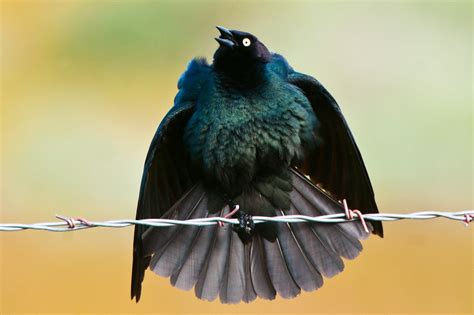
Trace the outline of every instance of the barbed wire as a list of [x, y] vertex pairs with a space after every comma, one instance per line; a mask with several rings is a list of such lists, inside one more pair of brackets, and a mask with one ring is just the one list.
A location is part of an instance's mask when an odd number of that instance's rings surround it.
[[[234, 224], [238, 224], [239, 220], [222, 217], [213, 217], [183, 220], [165, 219], [119, 220], [97, 221], [90, 221], [83, 218], [75, 218], [58, 215], [56, 217], [62, 221], [54, 222], [34, 223], [30, 224], [12, 223], [0, 224], [0, 231], [40, 230], [42, 231], [61, 232], [74, 231], [99, 227], [108, 228], [122, 228], [136, 225], [140, 225], [154, 227], [165, 227], [178, 225], [193, 226], [209, 226], [221, 223]], [[417, 212], [406, 214], [380, 213], [374, 214], [363, 214], [356, 210], [346, 209], [346, 213], [342, 213], [318, 216], [292, 215], [276, 216], [272, 217], [262, 216], [253, 216], [254, 224], [268, 222], [297, 223], [307, 222], [318, 223], [341, 223], [346, 222], [361, 221], [367, 231], [365, 220], [372, 221], [394, 221], [410, 219], [415, 220], [426, 220], [440, 218], [464, 222], [467, 226], [470, 222], [474, 220], [474, 210], [468, 210], [456, 212], [428, 211]]]

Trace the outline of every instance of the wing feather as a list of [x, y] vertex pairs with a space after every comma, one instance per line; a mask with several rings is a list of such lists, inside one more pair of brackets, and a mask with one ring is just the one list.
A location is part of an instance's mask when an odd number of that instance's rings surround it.
[[[346, 121], [336, 101], [320, 82], [310, 76], [290, 70], [288, 77], [289, 82], [301, 89], [310, 102], [314, 112], [319, 122], [315, 135], [322, 142], [315, 148], [306, 148], [304, 161], [300, 170], [311, 177], [314, 182], [319, 183], [339, 200], [346, 199], [350, 207], [359, 209], [362, 213], [379, 213], [375, 200], [373, 189], [361, 155]], [[374, 233], [383, 237], [383, 230], [381, 222], [373, 222]]]
[[[136, 216], [136, 219], [160, 218], [188, 191], [197, 183], [183, 141], [183, 132], [187, 122], [194, 111], [197, 97], [202, 87], [209, 76], [211, 67], [202, 59], [193, 59], [178, 83], [179, 90], [175, 98], [174, 105], [161, 122], [154, 136], [146, 157], [141, 184]], [[144, 278], [144, 273], [150, 262], [150, 256], [145, 255], [142, 238], [148, 228], [138, 225], [135, 229], [134, 236], [131, 293], [131, 297], [139, 301], [141, 294], [141, 284]]]

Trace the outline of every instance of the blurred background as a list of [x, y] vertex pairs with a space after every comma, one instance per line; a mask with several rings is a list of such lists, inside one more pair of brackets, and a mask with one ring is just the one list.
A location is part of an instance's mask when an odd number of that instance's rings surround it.
[[[1, 8], [1, 222], [52, 222], [56, 213], [95, 220], [134, 218], [143, 163], [149, 144], [159, 122], [172, 105], [177, 79], [193, 56], [206, 56], [210, 61], [217, 46], [215, 24], [255, 33], [271, 50], [284, 54], [294, 68], [317, 77], [338, 100], [353, 131], [369, 171], [381, 211], [401, 213], [428, 210], [456, 211], [473, 208], [472, 5], [470, 1], [349, 1], [345, 2], [291, 1], [240, 2], [226, 1], [3, 1]], [[0, 233], [0, 313], [118, 312], [135, 313], [265, 313], [471, 313], [473, 309], [473, 226], [466, 228], [459, 222], [433, 220], [386, 223], [384, 240], [374, 237], [365, 242], [365, 250], [357, 260], [347, 262], [345, 272], [330, 280], [317, 292], [305, 293], [293, 300], [264, 301], [230, 306], [197, 300], [193, 293], [174, 289], [166, 279], [147, 272], [141, 303], [135, 304], [129, 297], [133, 229], [95, 229], [69, 233], [54, 233], [31, 231]]]

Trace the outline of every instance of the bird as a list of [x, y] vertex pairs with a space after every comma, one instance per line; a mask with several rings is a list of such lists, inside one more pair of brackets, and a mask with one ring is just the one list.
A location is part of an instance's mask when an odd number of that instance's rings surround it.
[[[219, 43], [210, 65], [204, 58], [193, 58], [178, 81], [178, 91], [172, 107], [161, 122], [153, 138], [146, 157], [139, 195], [136, 219], [162, 218], [180, 220], [217, 217], [238, 218], [239, 225], [148, 227], [137, 225], [134, 232], [131, 295], [136, 302], [140, 300], [145, 271], [149, 269], [160, 276], [169, 278], [172, 285], [183, 290], [193, 289], [197, 298], [210, 301], [218, 299], [225, 304], [248, 303], [257, 299], [294, 298], [304, 291], [314, 291], [322, 286], [325, 278], [331, 278], [345, 269], [343, 259], [355, 259], [363, 249], [360, 241], [369, 236], [358, 221], [337, 224], [306, 223], [253, 223], [253, 216], [270, 216], [301, 215], [316, 216], [345, 212], [341, 200], [346, 200], [351, 208], [366, 213], [378, 213], [373, 189], [359, 149], [337, 102], [321, 83], [311, 76], [294, 70], [282, 55], [272, 52], [252, 33], [217, 26], [220, 35], [214, 39]], [[368, 232], [383, 237], [382, 222], [370, 222]]]

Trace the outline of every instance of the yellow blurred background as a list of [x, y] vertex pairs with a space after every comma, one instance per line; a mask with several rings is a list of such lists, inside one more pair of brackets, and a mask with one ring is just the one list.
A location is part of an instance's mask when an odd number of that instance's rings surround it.
[[[284, 54], [294, 68], [317, 77], [339, 101], [364, 156], [381, 211], [403, 213], [426, 210], [456, 211], [473, 208], [472, 120], [472, 5], [470, 1], [429, 1], [301, 2], [279, 1], [252, 2], [210, 1], [1, 1], [1, 222], [52, 222], [56, 213], [96, 220], [134, 218], [144, 158], [157, 125], [172, 104], [178, 77], [193, 56], [205, 56], [210, 59], [217, 46], [215, 24], [248, 31], [257, 35], [271, 50]], [[185, 313], [471, 313], [473, 309], [473, 225], [466, 229], [461, 222], [433, 220], [386, 223], [384, 240], [374, 237], [364, 243], [365, 249], [359, 258], [346, 264], [346, 271], [330, 280], [317, 292], [305, 293], [293, 300], [280, 299], [229, 306], [197, 300], [192, 293], [173, 288], [166, 279], [147, 272], [141, 303], [135, 304], [129, 297], [133, 229], [96, 229], [67, 233], [54, 233], [31, 231], [0, 233], [0, 313]]]

